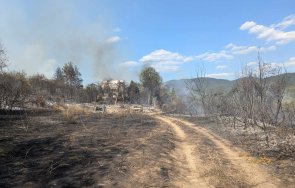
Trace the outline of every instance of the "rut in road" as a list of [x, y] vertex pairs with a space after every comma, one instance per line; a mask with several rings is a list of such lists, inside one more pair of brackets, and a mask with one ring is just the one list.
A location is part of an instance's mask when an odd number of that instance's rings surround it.
[[199, 172], [203, 165], [196, 155], [195, 157], [192, 153], [194, 149], [195, 146], [187, 140], [187, 136], [183, 130], [176, 124], [166, 118], [160, 117], [161, 116], [156, 116], [156, 118], [166, 123], [173, 128], [174, 131], [179, 140], [179, 142], [174, 153], [175, 157], [179, 159], [180, 164], [176, 164], [182, 169], [181, 171], [182, 175], [181, 176], [182, 178], [175, 180], [174, 184], [179, 187], [210, 187], [208, 183], [204, 178], [202, 178]]
[[[210, 165], [205, 163], [201, 159], [197, 152], [193, 156], [192, 151], [201, 147], [209, 147], [205, 145], [195, 144], [201, 142], [193, 142], [193, 140], [202, 139], [195, 137], [191, 138], [190, 136], [188, 137], [189, 132], [194, 132], [199, 135], [200, 135], [205, 139], [210, 141], [216, 147], [219, 157], [229, 161], [228, 166], [233, 166], [237, 171], [237, 175], [231, 176], [234, 178], [240, 176], [244, 177], [245, 179], [241, 187], [279, 187], [278, 185], [279, 180], [278, 180], [257, 164], [250, 163], [248, 158], [241, 156], [242, 150], [230, 146], [228, 142], [207, 130], [208, 129], [201, 128], [190, 122], [178, 119], [165, 116], [156, 116], [156, 118], [161, 120], [169, 125], [175, 130], [176, 136], [180, 138], [181, 143], [175, 153], [183, 153], [185, 156], [186, 163], [191, 173], [186, 175], [189, 176], [182, 182], [177, 182], [180, 187], [209, 187], [213, 185], [203, 176], [204, 172], [204, 165], [208, 169]], [[224, 168], [225, 173], [232, 173], [232, 171], [227, 172]], [[210, 148], [201, 148], [209, 151]], [[219, 185], [213, 184], [214, 187]], [[240, 180], [234, 180], [237, 181], [242, 181]]]

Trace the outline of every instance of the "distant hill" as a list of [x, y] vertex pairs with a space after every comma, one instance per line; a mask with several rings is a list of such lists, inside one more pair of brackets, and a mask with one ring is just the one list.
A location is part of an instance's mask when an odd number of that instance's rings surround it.
[[[292, 87], [293, 86], [294, 88], [295, 84], [295, 73], [286, 73], [286, 74], [288, 78], [287, 87]], [[274, 79], [277, 77], [274, 76], [272, 77], [270, 77], [270, 79]]]
[[[172, 80], [168, 81], [164, 83], [165, 86], [172, 89], [173, 88], [178, 96], [184, 96], [188, 94], [188, 89], [187, 91], [186, 85], [189, 81], [190, 82], [195, 79], [194, 77], [194, 79], [190, 79]], [[223, 79], [207, 78], [205, 78], [205, 81], [208, 86], [208, 89], [213, 90], [221, 90], [226, 91], [230, 89], [233, 86], [234, 82], [232, 81], [227, 80]]]
[[[239, 80], [214, 79], [216, 78], [205, 78], [205, 82], [207, 83], [208, 87], [208, 89], [215, 91], [219, 90], [228, 91], [232, 88], [232, 86]], [[186, 96], [188, 93], [188, 91], [186, 87], [186, 83], [196, 78], [191, 78], [193, 79], [189, 79], [171, 80], [164, 83], [165, 86], [171, 89], [174, 88], [175, 91], [178, 96]], [[287, 92], [295, 91], [295, 73], [286, 73], [288, 78], [287, 87]], [[270, 77], [270, 79], [274, 79], [277, 77]]]

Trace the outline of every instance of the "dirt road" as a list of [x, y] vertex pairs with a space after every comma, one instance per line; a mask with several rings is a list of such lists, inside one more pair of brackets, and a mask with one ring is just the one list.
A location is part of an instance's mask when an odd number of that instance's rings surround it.
[[187, 135], [185, 133], [178, 125], [174, 123], [170, 120], [168, 118], [164, 117], [157, 116], [156, 118], [166, 123], [170, 126], [172, 127], [175, 132], [175, 136], [178, 138], [179, 142], [176, 146], [174, 153], [175, 158], [179, 159], [178, 163], [180, 170], [181, 168], [181, 173], [184, 178], [180, 179], [175, 182], [174, 182], [177, 186], [184, 187], [191, 187], [195, 186], [200, 187], [209, 187], [209, 185], [206, 181], [205, 179], [201, 178], [200, 169], [202, 169], [202, 165], [201, 161], [197, 156], [193, 155], [193, 153], [195, 145], [192, 143], [187, 139]]
[[232, 146], [226, 141], [209, 131], [196, 125], [186, 121], [165, 116], [156, 115], [154, 117], [166, 125], [172, 128], [178, 141], [173, 155], [178, 156], [178, 163], [174, 163], [179, 167], [184, 178], [179, 179], [175, 178], [174, 180], [174, 184], [180, 187], [269, 187], [279, 187], [279, 180], [277, 179], [262, 167], [252, 162], [251, 157], [247, 156], [243, 151]]

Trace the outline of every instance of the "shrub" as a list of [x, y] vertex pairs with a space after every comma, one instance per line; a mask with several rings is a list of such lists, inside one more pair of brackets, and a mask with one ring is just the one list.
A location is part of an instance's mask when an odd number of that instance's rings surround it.
[[85, 115], [87, 112], [83, 107], [76, 105], [70, 105], [72, 106], [67, 106], [63, 111], [63, 116], [66, 122], [70, 124], [73, 124], [78, 123], [79, 116], [81, 115]]
[[46, 106], [46, 102], [45, 98], [41, 95], [37, 95], [35, 101], [36, 105], [38, 106], [45, 107]]
[[22, 107], [24, 104], [30, 92], [30, 85], [27, 79], [26, 78], [24, 73], [20, 72], [8, 72], [10, 73], [5, 72], [1, 72], [0, 75], [0, 89], [1, 87], [0, 94], [0, 107], [10, 108], [11, 109], [14, 107]]

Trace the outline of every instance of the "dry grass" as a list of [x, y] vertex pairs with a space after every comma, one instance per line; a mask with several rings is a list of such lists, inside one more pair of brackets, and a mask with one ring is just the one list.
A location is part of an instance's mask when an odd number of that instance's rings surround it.
[[243, 157], [247, 159], [248, 162], [258, 164], [266, 164], [264, 165], [270, 164], [274, 162], [274, 159], [273, 159], [269, 157], [264, 156], [260, 156], [254, 157], [250, 155], [252, 154], [245, 152], [241, 152], [243, 153], [239, 153], [239, 157]]
[[251, 158], [250, 157], [250, 162], [252, 162], [258, 164], [265, 164], [265, 165], [273, 163], [274, 160], [268, 157], [264, 156], [261, 157]]
[[56, 104], [52, 105], [52, 108], [54, 112], [61, 112], [65, 109], [64, 105], [60, 104]]
[[229, 170], [232, 171], [234, 170], [225, 168], [223, 165], [217, 164], [204, 172], [203, 176], [209, 178], [209, 182], [210, 184], [215, 186], [216, 187], [249, 187], [251, 186], [246, 183], [245, 177], [238, 173], [229, 173]]
[[70, 105], [66, 106], [62, 106], [56, 107], [61, 110], [62, 114], [64, 119], [67, 123], [72, 124], [78, 123], [78, 120], [80, 116], [90, 114], [91, 112], [90, 110], [85, 108], [78, 105]]

